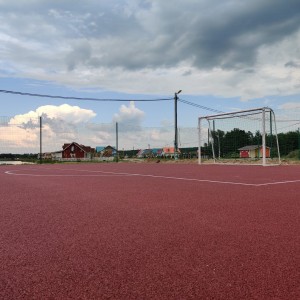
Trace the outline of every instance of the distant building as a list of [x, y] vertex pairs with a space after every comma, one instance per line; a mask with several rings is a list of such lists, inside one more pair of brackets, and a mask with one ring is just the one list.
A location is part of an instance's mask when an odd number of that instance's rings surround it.
[[137, 158], [145, 158], [152, 157], [152, 150], [150, 149], [143, 149], [139, 150], [137, 154]]
[[151, 148], [153, 156], [156, 157], [161, 157], [163, 152], [163, 149], [161, 148], [153, 148], [152, 150]]
[[[258, 145], [249, 145], [238, 149], [239, 151], [240, 158], [262, 158], [263, 156], [263, 147]], [[269, 158], [270, 156], [270, 147], [266, 147], [266, 157]]]
[[62, 158], [65, 159], [82, 159], [80, 158], [87, 159], [91, 159], [93, 156], [95, 152], [95, 149], [89, 146], [82, 145], [75, 142], [71, 142], [73, 143], [64, 144], [62, 147], [63, 148], [62, 153]]
[[101, 152], [101, 155], [99, 156], [104, 157], [115, 157], [117, 154], [117, 150], [113, 147], [109, 145], [108, 146], [104, 148]]
[[[58, 160], [62, 158], [62, 151], [58, 151], [54, 152], [46, 152], [42, 154], [42, 159], [49, 160]], [[38, 154], [38, 159], [40, 156], [40, 154]]]
[[[164, 147], [162, 150], [162, 156], [167, 157], [174, 157], [175, 152], [175, 148], [173, 147]], [[180, 150], [178, 148], [177, 154], [180, 154]]]
[[62, 158], [62, 151], [55, 151], [57, 152], [52, 152], [51, 155], [53, 160], [58, 160]]
[[103, 146], [96, 146], [95, 150], [96, 148], [96, 153], [100, 153], [106, 148]]

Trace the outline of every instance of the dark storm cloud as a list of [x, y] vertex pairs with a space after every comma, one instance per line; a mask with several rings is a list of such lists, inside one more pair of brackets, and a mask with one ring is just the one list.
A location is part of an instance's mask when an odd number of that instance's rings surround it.
[[95, 19], [95, 36], [105, 36], [108, 40], [95, 45], [93, 55], [85, 62], [91, 66], [120, 67], [126, 69], [135, 69], [169, 67], [173, 67], [184, 61], [191, 63], [194, 67], [208, 69], [216, 67], [231, 69], [250, 67], [255, 64], [258, 50], [261, 46], [271, 45], [280, 41], [299, 30], [300, 20], [300, 1], [274, 1], [188, 1], [173, 1], [172, 7], [169, 2], [156, 2], [151, 6], [132, 11], [128, 16], [124, 15], [122, 9], [106, 12], [101, 18]]
[[[300, 1], [249, 1], [242, 6], [237, 0], [233, 5], [224, 6], [224, 11], [212, 16], [214, 18], [204, 23], [199, 19], [197, 24], [198, 30], [194, 30], [190, 36], [190, 42], [187, 51], [195, 57], [194, 62], [199, 67], [211, 67], [236, 68], [250, 66], [255, 63], [256, 53], [260, 46], [269, 45], [279, 41], [290, 35], [299, 29], [300, 19]], [[196, 52], [198, 49], [198, 56]]]
[[[0, 11], [1, 31], [17, 39], [26, 39], [31, 42], [40, 43], [52, 50], [57, 59], [57, 65], [61, 65], [62, 59], [67, 70], [71, 71], [80, 66], [91, 68], [121, 68], [125, 70], [131, 70], [165, 68], [175, 67], [182, 63], [187, 63], [191, 66], [201, 69], [221, 68], [226, 69], [249, 69], [255, 65], [258, 51], [262, 46], [268, 46], [281, 41], [299, 30], [300, 24], [300, 0], [278, 0], [226, 1], [222, 0], [200, 1], [189, 0], [185, 1], [176, 0], [170, 1], [143, 1], [139, 0], [117, 1], [107, 1], [93, 0], [76, 2], [68, 0], [56, 1], [36, 0], [0, 1]], [[25, 45], [11, 45], [11, 49], [24, 47], [24, 53], [26, 53]], [[63, 53], [57, 53], [57, 44], [64, 48]], [[39, 52], [35, 54], [38, 62]], [[53, 56], [48, 58], [53, 62]]]
[[300, 63], [294, 61], [290, 61], [286, 63], [285, 66], [285, 67], [294, 68], [300, 68]]
[[201, 2], [196, 3], [187, 1], [183, 6], [173, 5], [178, 8], [177, 15], [174, 9], [172, 15], [163, 6], [159, 16], [163, 19], [163, 26], [157, 30], [157, 35], [161, 31], [167, 33], [171, 36], [167, 50], [161, 53], [162, 58], [160, 63], [175, 64], [183, 60], [191, 60], [194, 66], [201, 68], [211, 68], [215, 67], [228, 68], [238, 68], [247, 66], [251, 66], [255, 63], [257, 51], [261, 46], [272, 44], [281, 40], [297, 31], [300, 26], [300, 1], [278, 1], [213, 1], [208, 4]]

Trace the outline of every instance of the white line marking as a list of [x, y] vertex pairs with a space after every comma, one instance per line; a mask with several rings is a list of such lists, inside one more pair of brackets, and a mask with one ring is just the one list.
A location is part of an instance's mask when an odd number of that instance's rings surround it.
[[274, 185], [284, 184], [291, 183], [295, 183], [300, 182], [300, 180], [289, 180], [285, 181], [281, 181], [268, 183], [257, 184], [257, 186], [261, 186]]
[[[43, 174], [19, 173], [14, 173], [11, 171], [10, 171], [3, 172], [8, 175], [21, 176], [41, 177], [100, 177], [109, 176], [108, 174], [90, 174], [86, 175], [80, 174], [81, 175], [71, 174], [64, 174], [66, 175], [60, 174]], [[124, 176], [126, 175], [111, 174], [110, 176]]]
[[[274, 182], [260, 183], [256, 184], [252, 183], [245, 183], [239, 182], [223, 181], [203, 179], [188, 178], [158, 175], [144, 174], [135, 173], [117, 172], [98, 171], [88, 170], [69, 169], [47, 168], [42, 169], [48, 170], [71, 171], [81, 172], [102, 173], [97, 175], [91, 174], [84, 175], [68, 174], [50, 174], [42, 175], [44, 174], [13, 173], [16, 171], [20, 171], [22, 170], [7, 171], [4, 173], [8, 175], [21, 176], [46, 177], [101, 177], [110, 175], [111, 176], [125, 176], [146, 177], [164, 179], [168, 179], [185, 181], [202, 182], [233, 185], [252, 186], [256, 186], [256, 187], [280, 184], [295, 183], [300, 182], [300, 180], [294, 180]], [[36, 171], [34, 170], [40, 171], [40, 169], [30, 169]]]

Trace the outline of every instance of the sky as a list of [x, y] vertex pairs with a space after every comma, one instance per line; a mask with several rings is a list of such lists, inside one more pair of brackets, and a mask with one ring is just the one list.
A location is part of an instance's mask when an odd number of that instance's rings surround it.
[[[78, 139], [75, 133], [77, 127], [94, 128], [93, 135], [78, 142], [89, 143], [93, 146], [114, 143], [113, 128], [108, 132], [99, 128], [100, 124], [118, 122], [123, 130], [129, 123], [138, 127], [122, 141], [124, 148], [173, 145], [175, 133], [167, 135], [164, 130], [174, 127], [174, 93], [182, 89], [179, 98], [217, 111], [227, 112], [265, 106], [272, 107], [278, 119], [300, 120], [300, 4], [299, 0], [254, 0], [250, 1], [230, 0], [174, 0], [170, 1], [126, 0], [107, 1], [99, 0], [72, 1], [68, 0], [0, 0], [0, 90], [59, 96], [104, 99], [126, 99], [126, 102], [106, 102], [23, 96], [12, 94], [0, 93], [1, 108], [0, 115], [10, 117], [0, 123], [0, 141], [6, 152], [21, 145], [14, 144], [16, 139], [23, 140], [22, 145], [29, 148], [37, 138], [32, 119], [43, 115], [46, 136], [58, 137], [56, 147], [68, 139]], [[197, 117], [212, 114], [210, 110], [178, 102], [178, 125], [182, 130], [197, 127]], [[22, 123], [24, 127], [8, 133], [7, 124], [11, 124]], [[138, 99], [172, 99], [167, 101], [151, 102], [139, 102]], [[197, 138], [189, 135], [185, 144], [191, 146]], [[62, 131], [68, 135], [58, 135]]]

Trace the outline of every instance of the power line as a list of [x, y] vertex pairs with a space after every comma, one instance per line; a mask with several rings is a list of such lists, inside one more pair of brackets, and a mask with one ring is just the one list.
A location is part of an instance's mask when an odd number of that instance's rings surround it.
[[[11, 94], [22, 96], [39, 97], [43, 98], [62, 99], [72, 100], [89, 101], [110, 102], [126, 102], [130, 101], [141, 102], [149, 102], [170, 101], [175, 99], [173, 98], [169, 98], [147, 99], [124, 99], [104, 98], [100, 98], [80, 97], [66, 96], [54, 95], [44, 94], [30, 93], [17, 91], [5, 90], [0, 90], [0, 93]], [[213, 112], [220, 113], [224, 113], [221, 111], [217, 110], [204, 106], [195, 103], [182, 99], [178, 98], [178, 102], [179, 101], [185, 104]]]
[[[178, 101], [183, 103], [186, 104], [199, 108], [213, 112], [220, 113], [225, 113], [222, 111], [216, 110], [211, 108], [194, 103], [183, 99], [178, 98]], [[296, 122], [294, 124], [279, 128], [278, 130], [280, 130], [286, 128], [292, 127], [297, 125], [300, 124], [299, 120], [276, 120], [276, 122]], [[247, 118], [248, 115], [244, 115], [246, 116], [238, 116], [241, 118]], [[261, 119], [256, 119], [258, 120], [260, 120]], [[227, 117], [230, 118], [232, 117]], [[255, 118], [253, 118], [254, 119], [255, 121]], [[257, 114], [256, 112], [255, 114]]]
[[300, 119], [288, 119], [284, 120], [282, 119], [280, 120], [281, 119], [278, 120], [277, 118], [276, 122], [300, 122]]
[[197, 104], [180, 98], [178, 98], [178, 101], [185, 104], [193, 106], [199, 108], [213, 112], [218, 113], [223, 113], [225, 112], [221, 111], [211, 108]]
[[293, 127], [300, 124], [300, 122], [298, 122], [287, 126], [281, 127], [277, 130], [280, 130], [287, 128], [292, 127]]
[[0, 93], [12, 94], [16, 95], [25, 96], [35, 97], [48, 98], [61, 99], [90, 101], [109, 102], [126, 102], [130, 101], [141, 102], [149, 102], [168, 101], [173, 100], [173, 98], [150, 99], [123, 99], [97, 98], [86, 98], [67, 96], [62, 96], [54, 95], [42, 94], [28, 93], [16, 91], [4, 90], [0, 90]]

